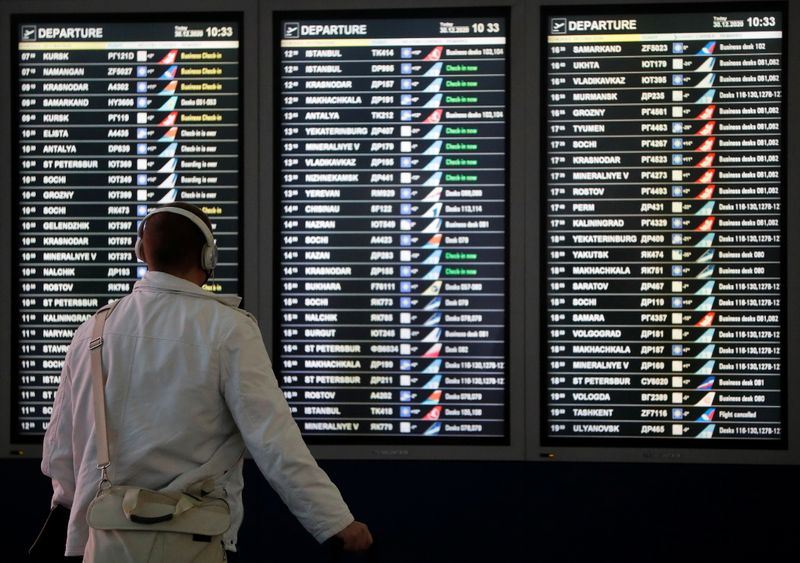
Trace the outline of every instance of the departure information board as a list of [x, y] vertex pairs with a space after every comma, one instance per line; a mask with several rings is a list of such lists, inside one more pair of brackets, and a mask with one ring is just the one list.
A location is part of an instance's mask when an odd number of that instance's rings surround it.
[[15, 258], [17, 346], [17, 432], [21, 440], [41, 435], [46, 429], [65, 354], [75, 329], [101, 306], [130, 292], [135, 281], [143, 276], [147, 266], [135, 259], [133, 250], [139, 220], [154, 206], [181, 200], [199, 205], [210, 216], [220, 251], [220, 264], [206, 289], [234, 294], [239, 291], [239, 234], [240, 122], [238, 24], [231, 22], [66, 22], [62, 19], [17, 24], [16, 76], [17, 156], [15, 223], [18, 247]]
[[503, 17], [450, 18], [422, 17], [316, 20], [287, 18], [280, 22], [279, 178], [278, 229], [280, 268], [276, 362], [280, 382], [303, 433], [308, 437], [438, 440], [479, 438], [501, 440], [507, 438], [506, 293], [506, 69], [506, 23]]
[[784, 63], [781, 13], [777, 11], [731, 12], [716, 6], [687, 13], [552, 14], [546, 19], [545, 148], [545, 295], [544, 438], [555, 444], [586, 443], [653, 445], [719, 445], [723, 447], [782, 447], [785, 436], [785, 311], [785, 254], [783, 105]]

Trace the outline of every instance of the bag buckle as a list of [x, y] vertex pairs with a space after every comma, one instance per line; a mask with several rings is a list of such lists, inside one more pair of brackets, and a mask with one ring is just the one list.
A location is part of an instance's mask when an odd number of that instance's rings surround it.
[[103, 337], [101, 336], [90, 341], [89, 347], [90, 351], [95, 349], [103, 346]]
[[108, 467], [110, 466], [110, 462], [105, 464], [98, 464], [97, 467], [101, 473], [101, 479], [98, 488], [99, 491], [110, 488], [112, 484], [108, 476]]

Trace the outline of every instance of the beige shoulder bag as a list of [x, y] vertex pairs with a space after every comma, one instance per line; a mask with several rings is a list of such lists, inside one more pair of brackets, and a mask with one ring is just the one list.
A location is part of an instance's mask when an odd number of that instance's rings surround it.
[[222, 534], [229, 528], [231, 521], [229, 508], [225, 500], [205, 496], [202, 482], [181, 493], [165, 493], [132, 486], [114, 485], [109, 481], [108, 470], [110, 466], [102, 360], [103, 330], [106, 319], [115, 308], [116, 302], [99, 310], [96, 316], [90, 348], [98, 466], [101, 476], [98, 492], [88, 508], [87, 519], [90, 529], [89, 537], [84, 556], [84, 563], [133, 563], [180, 562], [217, 563], [225, 561], [226, 557], [222, 542]]

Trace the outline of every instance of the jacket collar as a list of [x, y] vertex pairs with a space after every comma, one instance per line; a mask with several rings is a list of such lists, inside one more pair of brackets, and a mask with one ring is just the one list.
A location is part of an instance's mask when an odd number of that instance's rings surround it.
[[163, 272], [153, 271], [148, 271], [143, 278], [134, 284], [134, 292], [139, 290], [161, 292], [185, 294], [201, 298], [212, 299], [228, 306], [234, 307], [238, 307], [241, 301], [241, 297], [235, 295], [215, 294], [205, 290], [190, 281]]

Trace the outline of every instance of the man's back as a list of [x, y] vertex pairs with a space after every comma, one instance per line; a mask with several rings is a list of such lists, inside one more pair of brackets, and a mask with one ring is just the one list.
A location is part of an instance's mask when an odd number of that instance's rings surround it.
[[[241, 490], [241, 465], [238, 461], [244, 453], [244, 444], [224, 398], [223, 375], [220, 360], [228, 351], [222, 349], [231, 339], [260, 338], [256, 325], [245, 313], [218, 302], [191, 284], [167, 274], [150, 273], [147, 280], [138, 283], [134, 292], [119, 303], [108, 320], [104, 331], [103, 368], [107, 376], [106, 397], [112, 465], [109, 472], [112, 482], [158, 489], [180, 490], [200, 480], [214, 478], [220, 490], [224, 488], [233, 496]], [[93, 323], [92, 319], [77, 331], [66, 364], [70, 386], [71, 410], [73, 414], [72, 448], [76, 466], [75, 499], [72, 512], [70, 545], [80, 550], [85, 542], [84, 511], [95, 494], [99, 475], [97, 471], [88, 344]], [[241, 518], [239, 510], [232, 515], [237, 525]], [[49, 439], [65, 439], [61, 436], [49, 435]]]
[[[166, 487], [174, 478], [208, 462], [223, 447], [229, 461], [242, 455], [244, 446], [225, 402], [220, 357], [228, 338], [260, 338], [253, 323], [241, 312], [205, 296], [149, 290], [147, 285], [142, 285], [118, 305], [106, 324], [104, 363], [108, 376], [106, 396], [112, 447], [112, 459], [117, 460], [116, 468], [112, 466], [111, 477], [155, 489]], [[224, 471], [231, 467], [217, 465], [217, 469]], [[81, 374], [81, 383], [89, 381]]]

